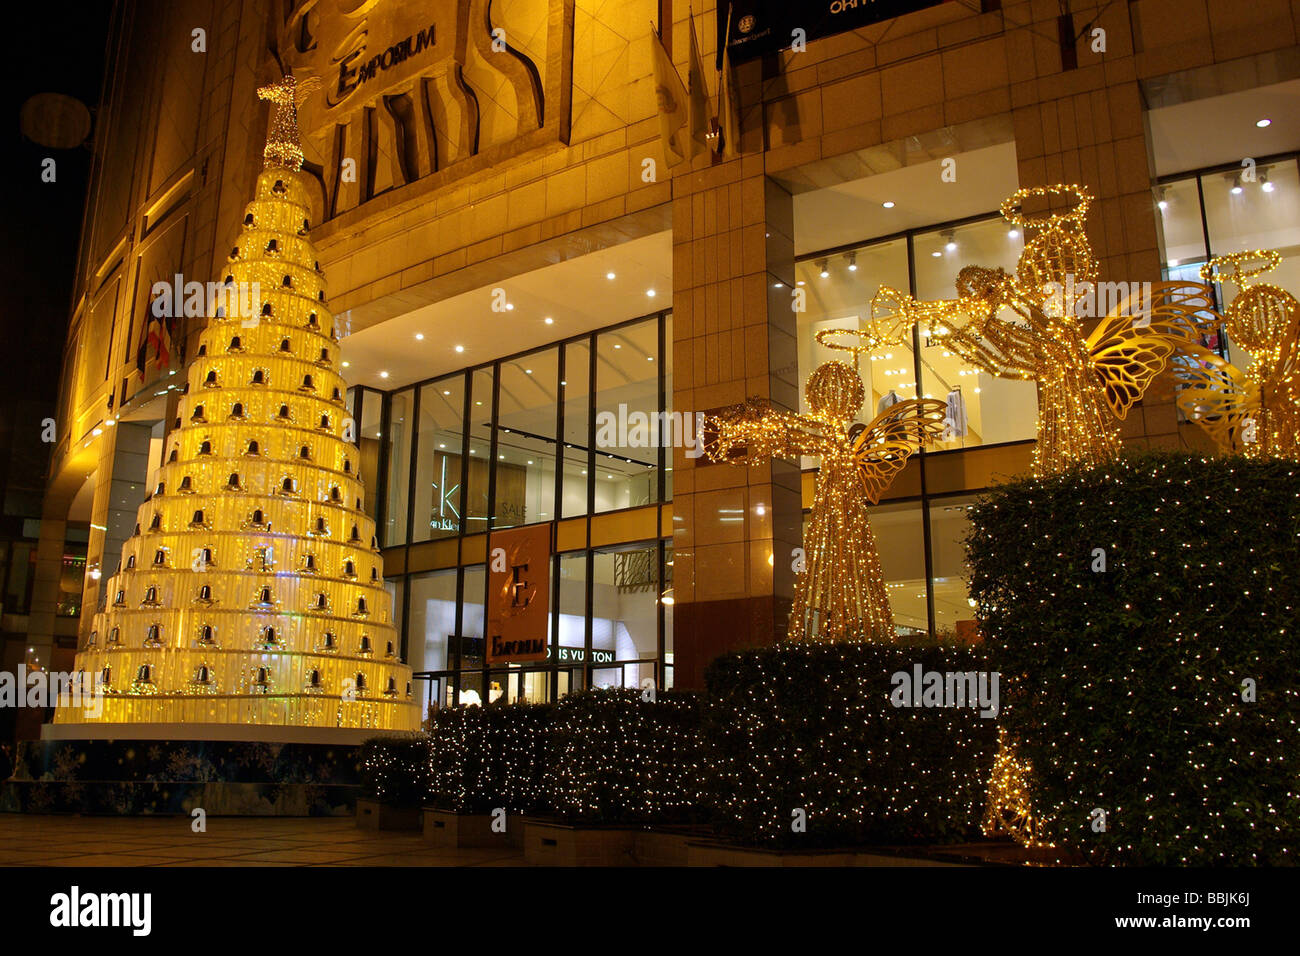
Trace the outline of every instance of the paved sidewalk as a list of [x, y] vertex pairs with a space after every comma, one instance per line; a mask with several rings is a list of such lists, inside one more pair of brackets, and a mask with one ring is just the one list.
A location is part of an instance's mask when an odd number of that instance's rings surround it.
[[470, 849], [442, 849], [429, 846], [418, 832], [374, 832], [358, 828], [353, 818], [278, 818], [208, 817], [206, 833], [193, 833], [189, 817], [82, 817], [0, 814], [0, 866], [223, 866], [524, 866], [522, 850]]

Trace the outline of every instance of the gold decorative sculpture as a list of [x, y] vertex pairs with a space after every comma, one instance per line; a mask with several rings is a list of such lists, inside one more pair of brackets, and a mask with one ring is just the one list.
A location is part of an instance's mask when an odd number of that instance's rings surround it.
[[[1024, 231], [1027, 241], [1015, 274], [970, 265], [959, 272], [956, 300], [922, 302], [888, 287], [881, 287], [872, 305], [873, 322], [899, 332], [919, 322], [922, 333], [990, 375], [1038, 382], [1039, 421], [1032, 468], [1036, 475], [1056, 473], [1077, 465], [1097, 465], [1116, 458], [1120, 447], [1119, 424], [1182, 343], [1195, 343], [1213, 324], [1200, 316], [1215, 316], [1209, 286], [1192, 283], [1096, 283], [1099, 271], [1083, 227], [1092, 196], [1085, 187], [1059, 185], [1020, 190], [1001, 204], [1003, 218]], [[1062, 212], [1031, 216], [1022, 210], [1028, 199], [1047, 201], [1074, 199], [1074, 205]], [[1101, 303], [1112, 306], [1091, 332], [1085, 332], [1085, 322]]]
[[[1226, 453], [1242, 453], [1249, 457], [1300, 459], [1300, 301], [1278, 285], [1250, 280], [1273, 271], [1282, 260], [1277, 251], [1261, 250], [1212, 258], [1200, 271], [1203, 281], [1233, 282], [1241, 290], [1224, 312], [1224, 326], [1232, 342], [1249, 352], [1254, 361], [1243, 371], [1208, 349], [1191, 344], [1183, 349], [1185, 358], [1175, 363], [1175, 376], [1182, 386], [1175, 401], [1188, 417], [1204, 429]], [[1253, 268], [1242, 268], [1250, 262], [1258, 263]]]
[[[811, 638], [828, 641], [863, 639], [893, 642], [895, 632], [876, 545], [866, 506], [875, 503], [914, 451], [944, 430], [944, 402], [917, 398], [898, 402], [865, 426], [854, 423], [866, 397], [862, 380], [854, 368], [840, 361], [822, 363], [808, 378], [805, 389], [810, 415], [804, 416], [772, 408], [765, 400], [753, 399], [720, 414], [716, 419], [717, 439], [707, 447], [710, 459], [743, 466], [777, 457], [820, 456], [810, 523], [805, 539], [806, 568], [798, 576], [788, 635], [793, 639]], [[822, 330], [817, 339], [830, 347], [858, 354], [864, 347], [828, 344], [823, 340], [837, 334], [865, 335], [857, 330]]]

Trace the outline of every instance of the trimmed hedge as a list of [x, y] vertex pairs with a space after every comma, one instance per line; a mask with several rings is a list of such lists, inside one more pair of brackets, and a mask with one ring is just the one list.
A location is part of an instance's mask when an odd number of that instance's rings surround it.
[[[1204, 460], [1161, 453], [1134, 457], [1110, 466], [999, 486], [972, 511], [968, 553], [983, 635], [1004, 673], [1002, 722], [1017, 741], [1016, 753], [1033, 767], [1032, 798], [1046, 838], [1098, 862], [1151, 865], [1288, 863], [1300, 852], [1300, 780], [1297, 773], [1297, 728], [1300, 724], [1300, 581], [1300, 463], [1235, 459]], [[1257, 700], [1242, 700], [1246, 679], [1255, 682]], [[1105, 811], [1105, 831], [1094, 832], [1094, 810]]]
[[449, 708], [437, 712], [432, 719], [430, 803], [440, 809], [466, 813], [487, 813], [502, 806], [510, 813], [536, 812], [546, 807], [547, 801], [541, 780], [555, 704], [499, 704], [486, 707]]
[[424, 805], [430, 786], [429, 757], [430, 743], [428, 735], [414, 734], [409, 736], [393, 736], [370, 738], [363, 743], [360, 755], [362, 796], [379, 800], [386, 804], [399, 807], [416, 807]]
[[366, 742], [363, 760], [367, 794], [398, 805], [425, 804], [449, 811], [483, 814], [504, 806], [508, 813], [548, 813], [572, 821], [609, 823], [672, 822], [701, 818], [699, 787], [699, 703], [693, 695], [658, 692], [655, 700], [646, 700], [639, 691], [593, 690], [571, 694], [554, 704], [507, 704], [445, 709], [433, 715], [431, 736], [414, 739], [378, 738]]
[[544, 784], [553, 812], [574, 822], [671, 823], [701, 818], [699, 776], [701, 753], [699, 700], [693, 695], [659, 690], [654, 701], [647, 701], [639, 690], [605, 690], [564, 696], [556, 706]]
[[[715, 810], [717, 827], [724, 836], [742, 842], [774, 846], [805, 847], [875, 843], [954, 842], [978, 836], [986, 790], [996, 745], [996, 722], [967, 707], [896, 707], [891, 703], [892, 675], [921, 664], [923, 671], [960, 672], [989, 670], [984, 653], [970, 646], [789, 643], [720, 657], [705, 672], [709, 695], [705, 725], [708, 801]], [[796, 810], [806, 814], [806, 832], [796, 832]]]

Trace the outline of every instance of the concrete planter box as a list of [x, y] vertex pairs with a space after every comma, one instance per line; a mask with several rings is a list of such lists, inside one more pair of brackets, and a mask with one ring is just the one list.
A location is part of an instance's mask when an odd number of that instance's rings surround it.
[[424, 839], [435, 846], [450, 848], [520, 847], [524, 838], [523, 816], [506, 816], [506, 832], [496, 832], [492, 829], [493, 817], [489, 814], [471, 814], [440, 810], [426, 807], [422, 810]]
[[357, 825], [361, 828], [371, 830], [419, 830], [421, 826], [421, 809], [417, 807], [410, 808], [387, 805], [373, 799], [359, 798], [357, 802]]
[[525, 819], [523, 830], [523, 840], [525, 863], [554, 866], [683, 866], [687, 864], [687, 837], [679, 833], [651, 830], [635, 826], [574, 826], [550, 821]]

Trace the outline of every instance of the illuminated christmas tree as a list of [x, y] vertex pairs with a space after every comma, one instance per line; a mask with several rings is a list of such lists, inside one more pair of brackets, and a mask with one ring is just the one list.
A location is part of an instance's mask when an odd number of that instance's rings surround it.
[[[184, 724], [193, 738], [241, 736], [229, 726], [417, 730], [420, 706], [412, 700], [411, 670], [402, 664], [372, 520], [365, 513], [353, 423], [348, 418], [333, 317], [325, 306], [324, 279], [308, 234], [311, 215], [295, 116], [302, 89], [288, 78], [258, 92], [274, 106], [272, 122], [256, 192], [199, 342], [156, 486], [138, 511], [139, 523], [123, 549], [121, 568], [107, 581], [108, 607], [98, 615], [76, 665], [85, 683], [99, 677], [105, 695], [103, 709], [60, 707], [55, 724], [79, 724], [93, 737], [93, 724]], [[274, 740], [264, 729], [248, 736]]]

